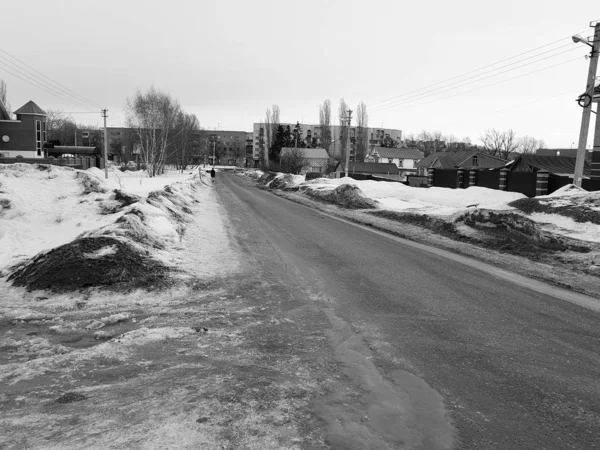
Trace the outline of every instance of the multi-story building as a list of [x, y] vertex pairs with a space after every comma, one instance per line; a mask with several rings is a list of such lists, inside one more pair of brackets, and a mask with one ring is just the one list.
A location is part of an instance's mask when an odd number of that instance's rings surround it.
[[[393, 142], [399, 144], [402, 140], [402, 131], [397, 129], [377, 128], [367, 128], [367, 134], [366, 139], [369, 151], [378, 146]], [[253, 151], [252, 158], [257, 166], [259, 163], [261, 152], [261, 146], [266, 146], [266, 142], [265, 125], [261, 123], [253, 123]], [[340, 159], [342, 154], [342, 126], [338, 125], [330, 125], [331, 135], [331, 144], [326, 149], [331, 157]], [[303, 139], [311, 146], [317, 145], [322, 147], [321, 142], [323, 135], [323, 128], [319, 125], [301, 124]], [[355, 158], [357, 142], [357, 138], [360, 131], [358, 127], [354, 126], [350, 128], [351, 149], [350, 154], [351, 159]], [[282, 123], [279, 125], [288, 126], [292, 129], [297, 125], [290, 123]]]
[[227, 165], [235, 165], [242, 166], [246, 164], [247, 156], [247, 148], [249, 145], [249, 133], [244, 131], [212, 130], [207, 130], [203, 132], [205, 136], [208, 160], [212, 163], [213, 153], [216, 158], [216, 164]]

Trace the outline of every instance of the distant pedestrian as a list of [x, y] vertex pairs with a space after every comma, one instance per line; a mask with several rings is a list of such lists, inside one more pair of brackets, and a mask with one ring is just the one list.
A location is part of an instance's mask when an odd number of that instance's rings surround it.
[[216, 175], [216, 173], [214, 167], [213, 167], [210, 172], [212, 181], [214, 183]]

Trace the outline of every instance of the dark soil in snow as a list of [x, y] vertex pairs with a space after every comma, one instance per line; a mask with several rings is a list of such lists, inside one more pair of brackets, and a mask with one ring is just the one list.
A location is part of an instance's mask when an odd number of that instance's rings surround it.
[[343, 207], [349, 209], [372, 209], [376, 207], [376, 202], [365, 196], [363, 192], [355, 185], [343, 184], [333, 189], [322, 190], [308, 187], [300, 190], [305, 194], [313, 199]]
[[600, 205], [595, 201], [588, 204], [579, 204], [575, 206], [570, 205], [558, 206], [547, 204], [547, 200], [531, 198], [521, 199], [509, 203], [509, 205], [528, 214], [535, 213], [541, 213], [556, 214], [571, 218], [577, 222], [583, 223], [588, 222], [596, 224], [600, 224], [600, 210], [590, 209], [594, 207], [598, 208]]
[[12, 273], [9, 278], [17, 286], [24, 286], [31, 290], [38, 289], [48, 289], [55, 292], [64, 292], [89, 287], [103, 286], [124, 287], [150, 286], [164, 283], [168, 268], [131, 244], [113, 237], [104, 236], [80, 238], [44, 253], [40, 253]]

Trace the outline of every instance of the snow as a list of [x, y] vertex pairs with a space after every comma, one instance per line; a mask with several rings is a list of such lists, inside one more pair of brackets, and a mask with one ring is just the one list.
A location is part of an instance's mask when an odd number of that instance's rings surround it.
[[358, 186], [364, 193], [368, 197], [379, 202], [381, 207], [385, 209], [400, 211], [412, 210], [416, 212], [439, 215], [451, 215], [470, 206], [475, 205], [480, 208], [493, 209], [511, 209], [506, 205], [515, 200], [527, 197], [522, 194], [495, 190], [479, 187], [470, 187], [466, 189], [456, 189], [433, 187], [428, 189], [411, 187], [400, 183], [375, 181], [371, 180], [355, 180], [348, 177], [337, 179], [316, 179], [305, 183], [313, 188], [332, 189], [342, 184], [352, 184]]
[[[198, 169], [184, 172], [171, 171], [154, 178], [148, 178], [144, 171], [122, 172], [114, 168], [109, 168], [109, 178], [105, 179], [105, 171], [95, 168], [84, 171], [61, 167], [51, 166], [46, 170], [40, 170], [37, 165], [24, 164], [0, 165], [0, 201], [10, 203], [8, 208], [0, 208], [0, 277], [6, 275], [9, 267], [42, 252], [70, 242], [81, 234], [91, 236], [100, 234], [122, 236], [118, 219], [129, 211], [138, 210], [144, 218], [135, 230], [140, 233], [140, 239], [146, 239], [166, 247], [171, 254], [158, 252], [153, 256], [168, 261], [184, 261], [190, 264], [186, 267], [201, 276], [209, 277], [224, 273], [236, 267], [236, 259], [227, 243], [229, 238], [224, 219], [216, 200], [214, 187], [199, 183]], [[191, 223], [201, 235], [186, 237], [193, 240], [193, 248], [174, 247], [181, 244], [181, 232], [185, 225], [175, 220], [168, 209], [180, 212], [191, 194], [199, 204], [199, 212], [194, 215]], [[101, 206], [114, 206], [114, 189], [140, 196], [141, 200], [110, 215]], [[83, 172], [95, 178], [106, 192], [94, 192], [84, 195], [79, 172]], [[169, 185], [174, 194], [170, 199], [162, 196], [159, 201], [147, 201], [150, 193], [164, 188]], [[85, 256], [98, 259], [115, 251], [113, 247], [106, 247]]]
[[[379, 208], [389, 210], [440, 216], [449, 216], [473, 207], [498, 210], [515, 210], [507, 204], [517, 199], [528, 198], [522, 194], [473, 186], [466, 189], [455, 189], [435, 187], [427, 188], [410, 187], [401, 183], [366, 180], [355, 180], [349, 177], [339, 179], [319, 178], [303, 182], [300, 186], [308, 186], [313, 189], [333, 189], [342, 184], [352, 184], [358, 186], [366, 196], [378, 202]], [[540, 224], [543, 230], [588, 242], [600, 242], [600, 226], [592, 223], [579, 223], [568, 217], [556, 214], [534, 214], [529, 217]], [[572, 206], [580, 204], [592, 210], [600, 210], [600, 192], [589, 192], [573, 185], [567, 185], [549, 195], [535, 198], [554, 207], [561, 206]]]

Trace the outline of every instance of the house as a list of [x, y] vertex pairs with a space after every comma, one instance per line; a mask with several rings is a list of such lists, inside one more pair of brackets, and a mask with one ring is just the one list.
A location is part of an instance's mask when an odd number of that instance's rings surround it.
[[[349, 162], [349, 176], [357, 175], [369, 177], [393, 178], [397, 180], [400, 178], [400, 170], [394, 163], [369, 163]], [[340, 177], [344, 171], [341, 163], [336, 169], [336, 177]]]
[[[559, 156], [576, 158], [578, 149], [539, 149], [535, 151], [535, 155], [542, 156]], [[592, 151], [586, 150], [585, 160], [591, 161], [592, 157]]]
[[422, 152], [416, 148], [395, 148], [375, 147], [370, 154], [372, 162], [385, 163], [393, 163], [399, 168], [406, 172], [416, 172], [416, 163], [424, 158], [424, 156]]
[[[326, 150], [322, 148], [304, 148], [296, 150], [302, 151], [304, 155], [308, 161], [308, 166], [300, 173], [304, 174], [307, 172], [314, 172], [325, 173], [331, 159], [328, 154]], [[289, 148], [285, 147], [281, 149], [281, 156], [288, 154], [297, 149], [293, 148]]]
[[44, 143], [46, 140], [46, 122], [47, 114], [37, 105], [32, 101], [30, 101], [14, 112], [16, 116], [16, 120], [11, 119], [4, 105], [0, 101], [0, 156], [7, 158], [11, 158], [19, 156], [26, 158], [44, 158]]
[[[518, 157], [506, 165], [506, 168], [513, 172], [536, 172], [543, 170], [555, 175], [562, 176], [573, 177], [576, 159], [575, 157], [559, 156], [546, 156], [534, 154], [523, 154]], [[589, 161], [585, 159], [584, 163], [583, 174], [584, 178], [589, 178], [591, 174], [591, 165]]]
[[507, 161], [501, 158], [490, 155], [481, 150], [454, 151], [440, 152], [433, 153], [418, 162], [416, 166], [418, 175], [426, 176], [429, 168], [448, 169], [482, 169], [499, 168], [506, 165]]

